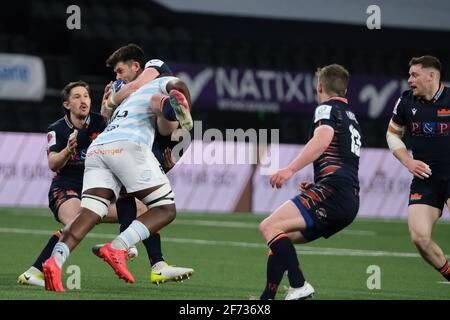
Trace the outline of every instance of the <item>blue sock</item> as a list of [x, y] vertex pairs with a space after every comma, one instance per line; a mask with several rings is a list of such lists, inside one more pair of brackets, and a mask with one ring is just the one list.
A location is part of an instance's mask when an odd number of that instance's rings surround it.
[[136, 213], [137, 209], [136, 204], [134, 197], [130, 196], [123, 196], [125, 197], [120, 197], [116, 203], [118, 221], [120, 225], [120, 232], [121, 232], [125, 231], [132, 222], [132, 221], [136, 219]]
[[177, 119], [175, 113], [171, 104], [170, 103], [170, 99], [167, 98], [163, 101], [162, 112], [165, 118], [169, 121], [177, 121]]
[[151, 233], [150, 237], [144, 240], [143, 243], [146, 249], [148, 256], [149, 257], [151, 266], [152, 266], [158, 262], [163, 261], [164, 261], [162, 254], [161, 245], [161, 238], [159, 232], [157, 232], [152, 234]]

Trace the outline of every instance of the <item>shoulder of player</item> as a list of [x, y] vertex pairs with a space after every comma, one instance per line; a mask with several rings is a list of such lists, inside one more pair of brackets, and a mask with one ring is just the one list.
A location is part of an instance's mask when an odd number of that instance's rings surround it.
[[159, 59], [152, 59], [148, 61], [147, 61], [145, 65], [145, 69], [148, 68], [153, 68], [157, 70], [160, 74], [160, 75], [167, 74], [172, 74], [172, 72], [169, 66], [163, 61]]
[[405, 101], [410, 100], [414, 100], [415, 98], [413, 94], [412, 90], [406, 90], [404, 91], [403, 91], [399, 99], [403, 101], [403, 100]]
[[53, 131], [57, 131], [57, 130], [65, 127], [63, 126], [67, 126], [66, 125], [64, 117], [63, 117], [52, 123], [48, 126], [47, 132]]
[[397, 114], [397, 110], [402, 109], [404, 105], [408, 105], [414, 102], [415, 98], [412, 92], [412, 90], [406, 90], [402, 92], [402, 93], [395, 103], [393, 111], [394, 114]]
[[331, 117], [331, 113], [334, 107], [333, 104], [329, 104], [328, 102], [326, 103], [324, 103], [317, 106], [314, 113], [314, 121], [316, 121], [324, 119], [330, 119]]

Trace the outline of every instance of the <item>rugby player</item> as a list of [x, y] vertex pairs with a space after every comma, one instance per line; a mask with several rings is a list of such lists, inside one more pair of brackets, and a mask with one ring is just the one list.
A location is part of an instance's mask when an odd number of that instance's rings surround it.
[[152, 80], [146, 80], [145, 84], [135, 91], [114, 110], [111, 121], [107, 127], [89, 147], [86, 157], [80, 213], [64, 231], [59, 241], [55, 246], [51, 257], [43, 263], [46, 290], [64, 291], [61, 280], [61, 268], [71, 252], [84, 237], [107, 213], [109, 204], [117, 199], [120, 190], [123, 185], [128, 193], [138, 198], [148, 207], [147, 211], [132, 222], [130, 226], [111, 242], [101, 247], [96, 253], [112, 267], [118, 276], [128, 282], [134, 282], [134, 278], [129, 272], [126, 265], [127, 250], [138, 242], [144, 240], [171, 222], [176, 216], [173, 191], [167, 178], [159, 163], [151, 151], [155, 133], [156, 121], [150, 111], [152, 97], [156, 95], [170, 95], [170, 100], [183, 105], [182, 107], [188, 109], [189, 94], [184, 83], [174, 77], [162, 77]]
[[298, 171], [310, 164], [314, 163], [314, 183], [302, 182], [299, 187], [301, 193], [286, 202], [260, 223], [260, 230], [270, 249], [267, 264], [267, 282], [260, 299], [274, 299], [280, 282], [286, 270], [290, 285], [285, 300], [306, 299], [314, 294], [314, 288], [306, 281], [300, 266], [293, 243], [306, 243], [321, 237], [327, 238], [346, 227], [354, 220], [359, 208], [359, 186], [358, 173], [361, 142], [361, 132], [359, 124], [345, 97], [349, 78], [349, 73], [343, 66], [332, 64], [317, 70], [317, 96], [319, 104], [315, 111], [311, 133], [311, 138], [297, 157], [286, 167], [279, 170], [269, 178], [271, 186], [279, 188]]
[[[122, 87], [114, 89], [116, 93], [112, 100], [111, 90], [112, 82], [107, 85], [104, 92], [101, 114], [109, 121], [116, 106], [115, 104], [123, 101], [147, 82], [155, 78], [174, 75], [167, 64], [155, 58], [145, 63], [145, 55], [142, 49], [134, 44], [129, 44], [118, 49], [110, 55], [106, 62], [107, 66], [112, 68], [116, 75], [116, 79], [125, 83]], [[188, 101], [178, 104], [178, 101], [171, 101], [167, 95], [154, 94], [152, 98], [152, 109], [156, 116], [157, 130], [155, 130], [155, 139], [153, 143], [152, 151], [156, 158], [162, 165], [166, 174], [174, 164], [171, 159], [170, 150], [180, 141], [172, 140], [171, 134], [179, 125], [187, 130], [192, 128], [192, 120], [189, 110]], [[188, 278], [194, 272], [192, 268], [170, 267], [164, 260], [161, 253], [160, 235], [158, 231], [143, 241], [146, 246], [152, 267], [150, 277], [152, 282], [158, 284], [174, 279], [181, 280]], [[180, 82], [178, 89], [184, 90], [189, 100], [189, 92], [185, 87], [184, 83]], [[137, 215], [132, 216], [128, 214], [126, 219], [134, 219]], [[158, 246], [152, 246], [150, 242], [158, 242]], [[94, 253], [99, 249], [99, 245], [94, 247]], [[142, 205], [141, 201], [136, 201]]]
[[[88, 85], [81, 81], [69, 83], [61, 92], [65, 114], [63, 118], [49, 126], [48, 133], [48, 158], [49, 168], [56, 172], [49, 190], [49, 206], [57, 221], [65, 225], [72, 221], [79, 211], [82, 185], [82, 177], [84, 169], [84, 160], [88, 146], [96, 136], [102, 132], [106, 126], [103, 118], [98, 114], [90, 112], [91, 103]], [[171, 280], [182, 280], [194, 271], [189, 268], [175, 268], [167, 265], [162, 257], [160, 238], [156, 233], [144, 244], [149, 254], [150, 262], [156, 268], [152, 268], [151, 277], [152, 282], [159, 283]], [[44, 277], [42, 271], [42, 263], [50, 257], [52, 251], [60, 236], [62, 230], [58, 230], [50, 239], [31, 267], [18, 277], [18, 284], [44, 286]], [[142, 203], [136, 203], [134, 197], [123, 197], [116, 204], [122, 214], [117, 215], [115, 206], [111, 206], [103, 222], [115, 222], [119, 220], [121, 231], [125, 230], [134, 218], [130, 221], [129, 216], [139, 214], [147, 210]], [[164, 166], [165, 170], [170, 170], [174, 163], [165, 158], [160, 161]], [[129, 252], [129, 257], [133, 258], [138, 252], [134, 247]], [[159, 153], [163, 153], [159, 149], [159, 145], [155, 144], [154, 148]], [[139, 209], [137, 213], [137, 205]]]
[[[390, 149], [398, 160], [414, 175], [410, 188], [408, 212], [408, 223], [410, 236], [412, 241], [423, 258], [446, 278], [450, 282], [450, 269], [449, 264], [442, 250], [432, 238], [433, 226], [441, 216], [444, 205], [450, 206], [450, 188], [450, 90], [440, 82], [441, 64], [438, 58], [428, 55], [412, 58], [409, 63], [409, 74], [408, 83], [411, 89], [403, 92], [394, 108], [392, 117], [389, 123], [386, 138]], [[412, 151], [412, 157], [409, 153], [402, 139], [407, 137]]]

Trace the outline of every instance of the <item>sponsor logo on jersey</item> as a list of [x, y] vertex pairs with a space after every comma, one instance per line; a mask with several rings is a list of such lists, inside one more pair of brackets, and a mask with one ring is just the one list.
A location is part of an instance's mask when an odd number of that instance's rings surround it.
[[428, 135], [445, 136], [450, 134], [450, 122], [412, 122], [411, 125], [411, 131], [412, 135], [416, 136], [421, 135]]
[[410, 195], [410, 200], [413, 201], [422, 199], [423, 196], [420, 194], [418, 193], [414, 193]]
[[411, 110], [414, 116], [416, 114], [417, 110], [416, 108], [412, 108]]
[[438, 109], [437, 112], [438, 117], [450, 117], [450, 109], [441, 108], [443, 109]]

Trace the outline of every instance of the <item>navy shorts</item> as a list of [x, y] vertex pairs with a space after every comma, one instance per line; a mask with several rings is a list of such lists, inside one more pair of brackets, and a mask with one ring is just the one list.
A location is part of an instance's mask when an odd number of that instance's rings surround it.
[[441, 179], [435, 178], [433, 174], [431, 177], [426, 179], [422, 179], [414, 178], [411, 184], [410, 191], [409, 201], [409, 205], [419, 204], [423, 204], [431, 206], [442, 210], [446, 202], [450, 197], [450, 179], [446, 178]]
[[81, 199], [81, 194], [82, 190], [81, 185], [79, 188], [75, 188], [72, 186], [68, 186], [52, 184], [49, 191], [48, 195], [49, 201], [49, 207], [57, 221], [60, 222], [58, 216], [58, 212], [61, 205], [66, 201], [73, 198]]
[[303, 237], [310, 241], [314, 240], [321, 237], [328, 238], [350, 224], [356, 216], [359, 208], [359, 190], [350, 185], [345, 185], [341, 184], [337, 187], [327, 183], [319, 183], [291, 199], [297, 207], [305, 220], [307, 226], [306, 230], [301, 231]]

